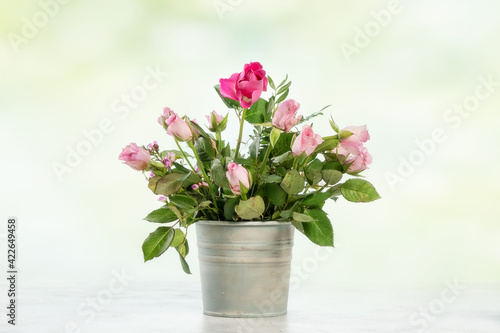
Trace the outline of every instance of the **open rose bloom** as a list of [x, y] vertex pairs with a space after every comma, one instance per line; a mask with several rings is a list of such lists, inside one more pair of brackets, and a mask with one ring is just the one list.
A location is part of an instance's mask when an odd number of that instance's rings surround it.
[[341, 133], [350, 132], [352, 134], [346, 138], [340, 140], [339, 145], [331, 152], [344, 157], [340, 159], [344, 165], [348, 165], [348, 172], [355, 174], [368, 169], [368, 165], [372, 163], [372, 157], [364, 145], [370, 138], [370, 136], [366, 125], [362, 126], [350, 126], [345, 128], [340, 131]]
[[251, 62], [253, 63], [246, 64], [242, 72], [233, 74], [227, 79], [220, 79], [220, 92], [223, 96], [240, 102], [242, 108], [248, 108], [257, 101], [263, 92], [267, 91], [268, 80], [261, 64], [257, 62]]
[[[144, 218], [153, 223], [167, 223], [169, 227], [161, 226], [147, 238], [143, 246], [144, 260], [148, 261], [162, 254], [169, 246], [158, 246], [158, 238], [170, 242], [180, 254], [183, 270], [190, 271], [183, 257], [187, 254], [187, 227], [200, 220], [241, 221], [270, 221], [289, 222], [314, 243], [323, 246], [333, 246], [333, 229], [324, 207], [333, 199], [342, 197], [351, 202], [369, 202], [380, 198], [372, 184], [357, 175], [371, 165], [372, 157], [365, 146], [371, 137], [366, 126], [348, 126], [340, 130], [332, 118], [328, 129], [324, 128], [325, 121], [319, 119], [323, 110], [310, 110], [315, 101], [297, 101], [289, 97], [291, 83], [288, 79], [273, 81], [259, 62], [249, 62], [243, 66], [243, 71], [223, 76], [214, 87], [222, 101], [218, 110], [211, 104], [207, 105], [203, 121], [198, 122], [189, 115], [181, 115], [166, 106], [159, 115], [150, 117], [161, 125], [163, 131], [158, 130], [169, 144], [155, 142], [142, 148], [132, 142], [122, 150], [119, 159], [134, 169], [143, 171], [150, 191], [159, 197], [162, 206]], [[225, 128], [232, 123], [230, 132]], [[160, 147], [171, 147], [162, 151]]]

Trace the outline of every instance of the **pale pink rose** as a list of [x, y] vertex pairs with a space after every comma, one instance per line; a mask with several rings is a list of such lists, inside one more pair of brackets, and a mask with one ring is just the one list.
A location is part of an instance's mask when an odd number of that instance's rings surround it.
[[149, 162], [151, 157], [148, 151], [138, 146], [134, 143], [131, 143], [124, 148], [119, 156], [119, 160], [122, 160], [126, 164], [136, 170], [140, 171], [144, 170], [147, 166]]
[[237, 164], [232, 162], [228, 164], [228, 171], [226, 172], [226, 176], [229, 182], [230, 187], [233, 194], [237, 195], [241, 195], [240, 182], [248, 189], [250, 188], [250, 180], [248, 172], [243, 166]]
[[187, 122], [177, 115], [173, 113], [173, 115], [169, 117], [166, 121], [167, 127], [168, 125], [167, 134], [174, 136], [177, 140], [186, 141], [192, 139], [193, 134], [190, 127]]
[[176, 114], [169, 108], [164, 106], [162, 115], [158, 118], [158, 122], [161, 126], [162, 124], [162, 118], [166, 121], [172, 114]]
[[297, 125], [302, 118], [302, 115], [295, 117], [295, 115], [300, 106], [300, 104], [293, 99], [289, 99], [280, 104], [272, 119], [272, 125], [280, 129], [285, 132], [289, 132], [293, 127]]
[[199, 185], [198, 184], [194, 184], [191, 186], [194, 191], [195, 189], [195, 191], [199, 189]]
[[365, 142], [367, 142], [370, 138], [370, 136], [366, 125], [362, 125], [364, 126], [349, 126], [341, 130], [342, 131], [347, 131], [353, 133], [352, 135], [345, 139], [342, 139], [341, 142], [352, 144], [357, 145], [355, 146], [360, 146]]
[[230, 78], [226, 79], [221, 78], [219, 81], [220, 83], [220, 92], [222, 96], [230, 99], [239, 101], [241, 106], [244, 108], [248, 108], [260, 98], [262, 92], [267, 90], [268, 80], [266, 76], [266, 73], [262, 66], [259, 62], [252, 62], [245, 65], [243, 71], [240, 73], [234, 73]]
[[166, 202], [167, 198], [164, 196], [160, 196], [158, 199], [158, 201], [162, 202]]
[[292, 152], [294, 156], [297, 156], [304, 152], [307, 156], [311, 155], [317, 146], [323, 141], [321, 136], [313, 132], [312, 128], [308, 125], [304, 125], [300, 134], [296, 138], [292, 146]]
[[218, 114], [214, 111], [212, 111], [210, 115], [207, 115], [205, 116], [207, 120], [209, 125], [208, 126], [209, 129], [213, 129], [212, 122], [212, 115], [214, 116], [216, 120], [216, 124], [218, 125], [223, 121], [224, 117]]
[[332, 153], [344, 156], [344, 159], [340, 161], [345, 165], [350, 165], [347, 172], [352, 173], [357, 173], [362, 171], [368, 169], [368, 165], [372, 163], [372, 157], [369, 153], [366, 147], [360, 146], [350, 143], [341, 142], [332, 152]]

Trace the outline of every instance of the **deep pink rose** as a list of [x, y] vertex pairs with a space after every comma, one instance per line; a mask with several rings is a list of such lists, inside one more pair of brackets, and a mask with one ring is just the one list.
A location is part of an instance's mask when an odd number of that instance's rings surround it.
[[219, 125], [224, 119], [224, 117], [218, 114], [214, 111], [213, 110], [210, 114], [205, 116], [207, 120], [209, 125], [208, 126], [209, 129], [214, 129], [212, 121], [212, 117], [216, 117], [215, 118], [216, 125]]
[[262, 66], [259, 62], [252, 62], [245, 65], [243, 71], [240, 73], [234, 73], [229, 79], [220, 79], [220, 92], [222, 96], [230, 99], [239, 101], [243, 108], [248, 108], [260, 98], [262, 92], [267, 90], [268, 80], [266, 76], [266, 73]]
[[352, 144], [359, 146], [366, 142], [370, 139], [370, 136], [366, 125], [362, 125], [364, 126], [350, 126], [343, 129], [340, 131], [348, 131], [353, 133], [353, 134], [345, 139], [342, 139], [341, 142]]
[[293, 99], [289, 99], [280, 104], [272, 119], [272, 125], [280, 129], [285, 132], [289, 132], [293, 127], [297, 125], [302, 118], [302, 115], [295, 117], [296, 112], [300, 108], [300, 104]]
[[353, 173], [357, 173], [362, 171], [368, 169], [368, 165], [372, 163], [372, 157], [369, 153], [366, 147], [361, 146], [357, 146], [352, 143], [341, 142], [337, 148], [332, 151], [335, 155], [336, 154], [344, 156], [345, 160], [341, 161], [346, 165], [351, 164], [346, 172]]
[[321, 136], [313, 132], [312, 128], [308, 125], [304, 125], [300, 134], [296, 138], [292, 146], [292, 152], [294, 156], [297, 156], [304, 152], [308, 156], [313, 153], [316, 147], [323, 141]]
[[191, 139], [193, 135], [191, 128], [186, 121], [174, 113], [174, 114], [169, 117], [166, 121], [166, 125], [168, 126], [167, 133], [168, 134], [173, 136], [177, 139], [183, 141], [187, 141]]
[[138, 146], [134, 143], [131, 143], [124, 148], [119, 156], [119, 160], [122, 160], [126, 164], [136, 170], [140, 171], [144, 170], [147, 166], [150, 160], [150, 155], [148, 151]]
[[250, 188], [250, 180], [248, 172], [243, 166], [237, 164], [232, 162], [228, 164], [228, 171], [226, 172], [226, 176], [229, 182], [230, 187], [233, 194], [237, 195], [241, 195], [240, 182], [248, 189]]

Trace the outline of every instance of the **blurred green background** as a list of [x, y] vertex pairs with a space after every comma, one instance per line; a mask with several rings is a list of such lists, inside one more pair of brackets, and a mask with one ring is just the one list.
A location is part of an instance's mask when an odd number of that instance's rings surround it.
[[[334, 224], [336, 249], [303, 279], [302, 286], [442, 286], [445, 280], [457, 279], [466, 285], [498, 284], [500, 275], [499, 177], [497, 171], [500, 92], [500, 4], [496, 1], [297, 1], [227, 0], [169, 1], [2, 1], [0, 13], [0, 100], [2, 155], [0, 186], [1, 219], [13, 216], [19, 218], [19, 264], [24, 285], [82, 285], [107, 282], [112, 270], [124, 269], [138, 281], [167, 283], [199, 280], [195, 238], [191, 238], [192, 252], [188, 258], [194, 275], [184, 277], [176, 253], [168, 253], [146, 264], [142, 262], [141, 242], [156, 227], [141, 218], [160, 205], [140, 174], [117, 161], [121, 148], [131, 142], [145, 145], [156, 139], [162, 148], [174, 148], [173, 142], [155, 121], [165, 105], [204, 124], [206, 114], [213, 110], [225, 115], [226, 109], [212, 87], [221, 78], [240, 71], [245, 63], [258, 60], [277, 82], [287, 74], [293, 82], [289, 96], [301, 103], [300, 114], [308, 115], [331, 103], [324, 116], [314, 119], [315, 132], [332, 135], [327, 120], [331, 114], [341, 127], [367, 124], [372, 137], [367, 146], [375, 161], [364, 175], [377, 187], [383, 199], [368, 205], [357, 205], [341, 200], [326, 207]], [[297, 232], [294, 259], [295, 270], [315, 256], [315, 246]], [[225, 132], [226, 138], [236, 140], [234, 127]], [[436, 129], [443, 140], [431, 141]], [[71, 151], [79, 149], [85, 153], [76, 158]], [[5, 244], [6, 227], [0, 230]]]

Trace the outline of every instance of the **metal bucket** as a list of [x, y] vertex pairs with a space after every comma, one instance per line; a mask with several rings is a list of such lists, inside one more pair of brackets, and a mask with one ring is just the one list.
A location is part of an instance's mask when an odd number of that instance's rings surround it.
[[287, 309], [294, 228], [291, 223], [270, 221], [254, 222], [197, 221], [196, 226], [201, 278], [204, 314], [213, 316], [232, 317], [268, 317], [286, 315]]

